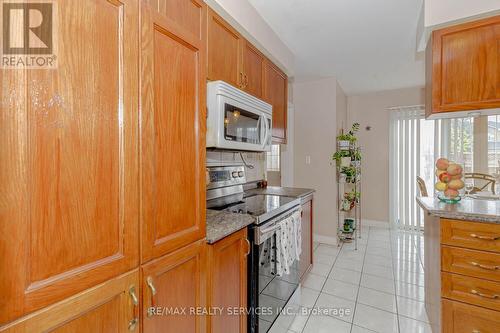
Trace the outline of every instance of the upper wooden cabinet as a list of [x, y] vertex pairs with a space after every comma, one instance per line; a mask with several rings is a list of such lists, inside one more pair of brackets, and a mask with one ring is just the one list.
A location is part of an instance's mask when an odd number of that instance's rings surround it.
[[242, 89], [251, 94], [259, 98], [262, 98], [263, 90], [263, 81], [264, 67], [265, 57], [251, 44], [245, 40], [243, 50], [243, 76]]
[[222, 80], [237, 87], [241, 88], [244, 81], [242, 70], [241, 55], [242, 44], [244, 41], [240, 34], [211, 9], [209, 7], [207, 17], [208, 34], [207, 38], [208, 48], [208, 69], [207, 76], [209, 80]]
[[[155, 260], [143, 266], [142, 271], [143, 294], [142, 299], [143, 308], [142, 315], [143, 331], [150, 333], [158, 332], [165, 333], [191, 332], [196, 333], [206, 333], [206, 317], [201, 313], [197, 315], [193, 314], [192, 309], [198, 309], [202, 312], [206, 307], [206, 297], [207, 265], [206, 253], [207, 245], [205, 240], [201, 240]], [[167, 309], [177, 310], [179, 312], [166, 313]], [[184, 309], [185, 313], [180, 312]]]
[[427, 77], [426, 116], [436, 113], [494, 108], [500, 108], [500, 15], [490, 18], [458, 25], [434, 31], [427, 47], [426, 65], [427, 69]]
[[208, 296], [209, 307], [223, 309], [224, 313], [215, 315], [209, 317], [209, 328], [206, 332], [221, 333], [231, 333], [236, 332], [245, 333], [247, 330], [247, 317], [243, 313], [240, 316], [228, 314], [228, 309], [247, 308], [247, 256], [250, 250], [250, 244], [247, 238], [247, 229], [243, 229], [209, 246], [209, 273]]
[[7, 333], [50, 332], [60, 333], [83, 332], [94, 332], [98, 333], [113, 332], [119, 333], [132, 332], [139, 332], [139, 286], [139, 270], [134, 271], [112, 279], [63, 301], [0, 328], [0, 332]]
[[274, 143], [286, 143], [287, 118], [288, 100], [288, 83], [287, 76], [273, 64], [267, 60], [264, 65], [264, 90], [263, 99], [272, 105], [273, 109], [273, 129], [272, 134]]
[[0, 212], [0, 325], [23, 315], [61, 300], [129, 270], [138, 265], [138, 212], [139, 208], [138, 167], [138, 4], [136, 0], [108, 1], [57, 1], [59, 47], [57, 54], [58, 67], [54, 69], [1, 70], [0, 161], [1, 205]]
[[[194, 35], [188, 27], [188, 22], [184, 25], [170, 19], [156, 7], [143, 3], [141, 13], [141, 40], [142, 44], [141, 63], [141, 133], [142, 207], [141, 218], [142, 262], [145, 262], [205, 237], [205, 132], [206, 78], [205, 35], [202, 28], [201, 36]], [[194, 1], [201, 12], [199, 16], [204, 21], [206, 6], [202, 1]], [[191, 0], [182, 3], [194, 3]]]

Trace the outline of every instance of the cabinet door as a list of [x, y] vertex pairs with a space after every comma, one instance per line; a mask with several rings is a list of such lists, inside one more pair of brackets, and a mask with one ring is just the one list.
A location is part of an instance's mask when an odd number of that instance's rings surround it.
[[0, 289], [2, 293], [0, 304], [0, 324], [63, 299], [129, 270], [138, 265], [138, 82], [138, 3], [134, 0], [111, 1], [103, 0], [57, 1], [57, 24], [55, 34], [58, 40], [57, 61], [59, 66], [54, 69], [1, 70], [0, 159], [3, 165], [0, 169], [1, 196], [0, 213]]
[[11, 333], [44, 332], [68, 333], [73, 332], [115, 333], [124, 332], [139, 332], [139, 324], [138, 320], [139, 312], [138, 304], [139, 290], [139, 274], [137, 270], [110, 280], [102, 284], [67, 299], [52, 306], [20, 319], [10, 324], [0, 328], [0, 332]]
[[194, 332], [206, 332], [206, 318], [201, 312], [195, 315], [192, 311], [197, 309], [202, 310], [206, 309], [206, 263], [206, 242], [202, 240], [153, 261], [142, 267], [143, 295], [143, 331], [148, 333], [159, 332], [163, 333]]
[[287, 76], [271, 63], [266, 61], [264, 68], [265, 77], [264, 82], [264, 99], [273, 106], [273, 131], [272, 129], [273, 142], [280, 143], [286, 143], [287, 115], [287, 93], [288, 87]]
[[500, 107], [500, 16], [462, 24], [434, 31], [428, 46], [428, 52], [427, 65], [429, 69], [427, 78], [429, 91], [428, 100], [432, 100], [432, 105], [428, 106], [427, 112], [440, 112], [495, 108]]
[[[205, 36], [195, 36], [146, 3], [143, 3], [141, 13], [141, 41], [142, 45], [141, 62], [141, 154], [142, 186], [141, 190], [142, 204], [141, 219], [142, 261], [143, 263], [205, 237], [205, 107], [206, 103], [205, 48]], [[201, 9], [205, 10], [206, 6], [200, 2]]]
[[242, 87], [243, 77], [241, 62], [241, 50], [243, 41], [241, 36], [226, 22], [212, 10], [208, 8], [208, 80], [222, 80], [237, 87]]
[[299, 262], [299, 268], [300, 276], [303, 277], [305, 272], [308, 270], [312, 263], [312, 205], [313, 201], [311, 200], [306, 202], [302, 206], [302, 238], [302, 250]]
[[243, 50], [243, 84], [244, 90], [253, 95], [259, 98], [262, 98], [264, 62], [265, 58], [256, 48], [247, 41], [245, 40]]
[[237, 332], [244, 333], [247, 329], [247, 316], [243, 314], [239, 316], [233, 315], [227, 309], [243, 308], [247, 308], [247, 256], [250, 250], [250, 245], [247, 239], [247, 230], [244, 229], [219, 241], [213, 245], [209, 245], [209, 306], [212, 308], [221, 308], [224, 312], [209, 317], [209, 332], [218, 333], [232, 333]]

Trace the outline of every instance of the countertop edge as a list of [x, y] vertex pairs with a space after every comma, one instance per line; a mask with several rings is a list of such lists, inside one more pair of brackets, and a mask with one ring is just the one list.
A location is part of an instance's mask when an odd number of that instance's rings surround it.
[[456, 212], [439, 209], [428, 206], [422, 199], [421, 197], [415, 197], [418, 204], [423, 210], [432, 215], [442, 218], [454, 219], [461, 220], [477, 222], [486, 223], [491, 223], [500, 224], [500, 216], [496, 215], [486, 214], [478, 212], [470, 212], [458, 211]]

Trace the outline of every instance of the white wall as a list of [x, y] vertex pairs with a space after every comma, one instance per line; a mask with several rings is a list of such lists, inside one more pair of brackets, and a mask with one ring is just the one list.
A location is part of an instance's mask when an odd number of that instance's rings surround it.
[[500, 0], [425, 0], [424, 8], [425, 16], [425, 26], [428, 27], [445, 24], [445, 23], [462, 20], [467, 18], [481, 16], [485, 16], [485, 14], [492, 14], [496, 11], [500, 10]]
[[421, 52], [425, 50], [431, 32], [436, 29], [464, 22], [492, 16], [500, 14], [500, 0], [425, 0], [420, 15], [417, 30], [417, 52]]
[[[362, 198], [361, 202], [363, 219], [374, 220], [388, 222], [389, 216], [389, 140], [390, 112], [386, 108], [397, 106], [406, 106], [424, 104], [424, 88], [416, 87], [417, 88], [400, 89], [353, 96], [348, 96], [348, 125], [356, 122], [360, 123], [360, 130], [358, 134], [358, 141], [362, 151]], [[367, 125], [371, 127], [370, 131], [366, 130]]]
[[288, 75], [293, 76], [295, 67], [294, 56], [287, 46], [282, 42], [274, 31], [247, 0], [204, 0], [207, 4], [227, 21], [240, 33], [253, 44]]
[[[336, 100], [337, 82], [335, 78], [328, 78], [320, 80], [294, 83], [293, 91], [294, 113], [294, 186], [315, 189], [314, 200], [314, 234], [329, 237], [335, 237], [336, 233], [337, 215], [336, 211], [337, 189], [335, 177], [335, 171], [331, 158], [335, 148], [337, 128]], [[306, 158], [310, 158], [310, 163], [306, 163]]]

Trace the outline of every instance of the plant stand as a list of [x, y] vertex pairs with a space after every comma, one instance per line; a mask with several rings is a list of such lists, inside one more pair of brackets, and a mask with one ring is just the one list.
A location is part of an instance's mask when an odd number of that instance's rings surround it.
[[[346, 169], [339, 164], [336, 165], [337, 191], [337, 243], [339, 247], [343, 243], [349, 243], [354, 242], [355, 248], [356, 251], [358, 243], [357, 239], [361, 237], [361, 164], [360, 159], [356, 161], [353, 161], [351, 167], [347, 170], [350, 173], [347, 175], [342, 171]], [[347, 147], [339, 144], [337, 140], [337, 151], [349, 151], [351, 156], [355, 156], [355, 152], [359, 152], [359, 148], [356, 144], [352, 144]], [[350, 192], [354, 194], [354, 206], [346, 211], [343, 202], [346, 194]], [[351, 219], [353, 222], [352, 228], [347, 229], [344, 227], [346, 219]]]

